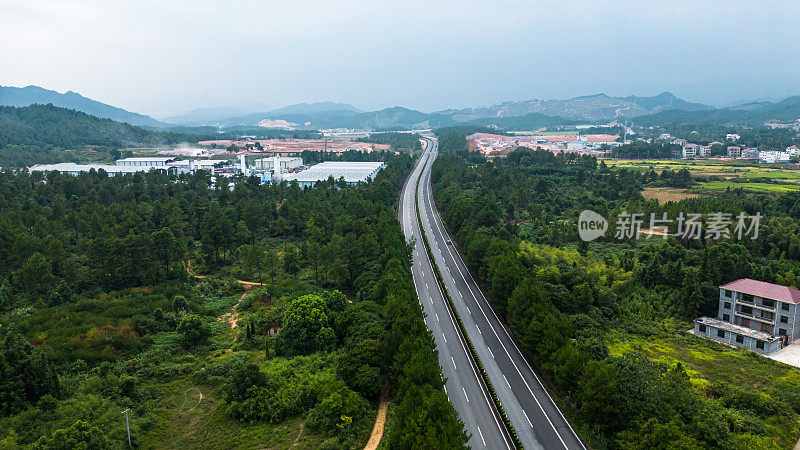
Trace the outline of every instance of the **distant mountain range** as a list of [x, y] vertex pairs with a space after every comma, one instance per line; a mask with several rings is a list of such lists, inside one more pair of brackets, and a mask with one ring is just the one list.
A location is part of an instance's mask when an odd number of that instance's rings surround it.
[[654, 126], [670, 124], [724, 124], [754, 126], [760, 125], [769, 120], [775, 120], [783, 122], [793, 122], [800, 119], [800, 96], [792, 96], [777, 102], [766, 101], [749, 103], [727, 108], [716, 108], [711, 110], [695, 111], [669, 110], [638, 117], [632, 121], [637, 125], [646, 126]]
[[233, 108], [205, 108], [197, 109], [181, 115], [165, 118], [165, 122], [189, 126], [202, 126], [211, 125], [221, 127], [252, 126], [257, 125], [265, 120], [277, 121], [281, 120], [295, 124], [299, 127], [306, 127], [305, 123], [328, 117], [336, 118], [341, 117], [347, 117], [359, 114], [361, 110], [349, 104], [329, 102], [319, 102], [315, 103], [301, 103], [287, 106], [267, 112], [241, 112], [233, 113]]
[[656, 96], [648, 97], [629, 96], [625, 97], [612, 97], [605, 94], [577, 97], [566, 100], [530, 100], [518, 102], [506, 102], [489, 107], [439, 111], [439, 114], [450, 114], [456, 121], [463, 122], [483, 118], [518, 117], [533, 113], [551, 116], [556, 116], [574, 120], [593, 121], [610, 121], [615, 119], [630, 118], [675, 109], [689, 111], [696, 111], [713, 109], [709, 106], [685, 101], [668, 92], [664, 92]]
[[[709, 110], [710, 106], [685, 101], [667, 92], [651, 97], [612, 97], [602, 94], [572, 98], [568, 100], [530, 100], [518, 102], [508, 102], [488, 107], [444, 110], [432, 113], [425, 113], [397, 106], [378, 111], [362, 112], [348, 104], [326, 102], [294, 105], [267, 112], [251, 113], [237, 116], [229, 115], [208, 116], [200, 120], [195, 112], [165, 119], [169, 122], [195, 126], [214, 125], [223, 127], [238, 126], [253, 126], [266, 121], [272, 126], [278, 121], [284, 121], [300, 128], [366, 128], [375, 129], [426, 128], [459, 124], [486, 124], [495, 122], [500, 127], [504, 123], [531, 123], [547, 125], [573, 123], [577, 121], [599, 122], [640, 116], [675, 109], [690, 111]], [[527, 120], [507, 120], [513, 117], [527, 117]]]
[[135, 113], [90, 99], [71, 91], [61, 93], [36, 86], [28, 86], [23, 88], [0, 86], [0, 106], [7, 106], [22, 107], [34, 104], [52, 104], [59, 107], [76, 110], [96, 117], [105, 118], [138, 126], [162, 127], [167, 125], [149, 116]]
[[[60, 93], [33, 86], [22, 88], [0, 87], [0, 106], [24, 106], [36, 103], [53, 105], [76, 110], [95, 116], [152, 128], [165, 128], [180, 125], [175, 131], [188, 132], [186, 128], [210, 126], [219, 129], [248, 129], [289, 128], [303, 130], [344, 128], [377, 130], [420, 129], [457, 125], [493, 125], [505, 130], [528, 130], [561, 125], [588, 124], [602, 124], [617, 120], [648, 126], [672, 123], [706, 123], [755, 125], [771, 119], [790, 121], [800, 118], [800, 96], [788, 98], [776, 103], [765, 101], [748, 103], [726, 108], [717, 108], [681, 99], [668, 92], [649, 97], [632, 96], [614, 97], [603, 94], [577, 97], [565, 100], [529, 100], [517, 102], [508, 102], [486, 107], [444, 110], [431, 113], [426, 113], [398, 106], [381, 110], [364, 112], [349, 104], [329, 102], [301, 103], [265, 112], [254, 112], [245, 108], [202, 108], [158, 121], [148, 116], [134, 113], [86, 98], [74, 92]], [[203, 134], [208, 129], [199, 129]]]
[[23, 145], [52, 148], [74, 149], [84, 147], [117, 147], [147, 145], [152, 146], [189, 142], [199, 139], [216, 137], [216, 132], [204, 135], [158, 131], [96, 116], [66, 108], [37, 104], [21, 107], [0, 106], [0, 149], [10, 145]]

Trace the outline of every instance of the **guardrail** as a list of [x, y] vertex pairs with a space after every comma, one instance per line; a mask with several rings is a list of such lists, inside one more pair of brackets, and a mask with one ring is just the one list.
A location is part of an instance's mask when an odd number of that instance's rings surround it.
[[415, 190], [415, 207], [417, 215], [417, 220], [426, 252], [433, 268], [434, 274], [440, 289], [444, 294], [446, 305], [455, 319], [458, 326], [458, 330], [463, 340], [466, 344], [473, 362], [481, 375], [482, 380], [485, 387], [493, 401], [496, 413], [500, 418], [505, 427], [508, 434], [516, 449], [523, 449], [523, 446], [502, 406], [493, 386], [472, 343], [468, 336], [462, 321], [455, 308], [454, 304], [446, 287], [440, 271], [432, 253], [429, 243], [422, 224], [418, 201], [416, 201], [420, 182], [425, 169], [423, 164], [423, 169], [417, 179]]

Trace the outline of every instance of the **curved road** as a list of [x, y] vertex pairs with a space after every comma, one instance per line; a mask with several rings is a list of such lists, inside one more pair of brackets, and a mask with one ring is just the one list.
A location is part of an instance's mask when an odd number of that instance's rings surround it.
[[[422, 164], [422, 175], [417, 196], [423, 227], [437, 264], [460, 317], [502, 404], [518, 436], [526, 449], [584, 449], [582, 442], [554, 403], [490, 306], [453, 245], [448, 243], [450, 239], [435, 207], [430, 180], [430, 169], [438, 151], [438, 141], [426, 138], [426, 152], [412, 175], [414, 182]], [[426, 253], [415, 249], [414, 272], [415, 282], [419, 272], [431, 272]], [[429, 312], [426, 308], [428, 326], [435, 333], [445, 333], [448, 343], [458, 339], [454, 324], [449, 335], [446, 330], [434, 330]], [[464, 417], [474, 412], [474, 403], [466, 405], [470, 411], [464, 411], [450, 393], [450, 397], [468, 429], [473, 431]], [[415, 214], [408, 184], [404, 190], [402, 213], [411, 204], [411, 213]], [[438, 308], [435, 299], [430, 309], [441, 316], [441, 310], [447, 311], [442, 298], [442, 308]], [[434, 287], [435, 280], [432, 274], [427, 273], [429, 280], [427, 285]], [[424, 293], [417, 284], [419, 297], [424, 300]], [[441, 344], [437, 341], [440, 351], [440, 362], [443, 366]], [[477, 448], [474, 436], [469, 445]], [[452, 391], [448, 378], [448, 392]], [[501, 448], [490, 444], [488, 448]]]

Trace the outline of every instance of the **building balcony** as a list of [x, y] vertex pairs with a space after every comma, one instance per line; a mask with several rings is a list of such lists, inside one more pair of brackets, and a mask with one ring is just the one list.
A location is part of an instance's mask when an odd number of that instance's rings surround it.
[[755, 320], [773, 325], [775, 320], [774, 316], [770, 318], [765, 317], [760, 315], [748, 314], [743, 312], [739, 310], [735, 310], [734, 313], [735, 315], [746, 318]]
[[775, 305], [771, 306], [765, 306], [765, 305], [753, 302], [749, 302], [742, 299], [735, 300], [737, 305], [741, 304], [752, 307], [761, 309], [767, 311], [774, 312], [777, 310], [776, 309]]

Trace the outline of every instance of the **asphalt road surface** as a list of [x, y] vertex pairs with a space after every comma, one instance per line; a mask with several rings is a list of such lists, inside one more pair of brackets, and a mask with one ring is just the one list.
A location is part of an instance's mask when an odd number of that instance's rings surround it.
[[419, 300], [426, 316], [425, 321], [435, 340], [442, 374], [446, 381], [445, 388], [448, 396], [471, 437], [468, 445], [473, 448], [504, 449], [513, 448], [502, 424], [494, 412], [491, 400], [483, 385], [477, 369], [472, 365], [470, 356], [446, 304], [442, 293], [438, 285], [419, 230], [415, 205], [417, 182], [428, 156], [434, 154], [435, 146], [429, 143], [425, 152], [404, 186], [400, 204], [399, 219], [407, 240], [414, 241], [412, 274]]
[[[438, 142], [427, 138], [426, 152], [404, 188], [401, 212], [401, 222], [407, 237], [419, 235], [412, 195], [420, 169], [422, 174], [417, 197], [422, 223], [432, 252], [457, 311], [503, 406], [525, 449], [584, 449], [583, 444], [555, 404], [489, 305], [452, 243], [435, 207], [430, 181], [430, 169], [438, 150]], [[448, 393], [461, 418], [473, 436], [469, 443], [475, 449], [485, 442], [488, 448], [504, 448], [501, 433], [496, 444], [486, 437], [488, 425], [484, 425], [482, 409], [490, 410], [474, 403], [460, 404], [452, 389], [463, 388], [466, 395], [473, 395], [469, 388], [472, 384], [478, 396], [481, 392], [477, 374], [471, 374], [468, 367], [459, 368], [445, 373], [446, 364], [457, 348], [453, 349], [452, 342], [460, 345], [457, 330], [451, 322], [445, 328], [443, 315], [448, 311], [440, 293], [433, 297], [429, 291], [437, 290], [434, 276], [423, 247], [414, 251], [414, 275], [417, 291], [429, 316], [426, 321], [435, 336], [442, 334], [437, 341], [444, 376], [448, 378]], [[479, 427], [485, 438], [476, 442], [474, 430]], [[420, 280], [430, 286], [431, 290], [419, 285]], [[442, 344], [448, 347], [449, 352], [442, 352]], [[476, 379], [470, 384], [470, 375]], [[420, 237], [418, 247], [423, 245]], [[467, 359], [466, 348], [463, 357]], [[433, 315], [438, 314], [440, 321]]]

